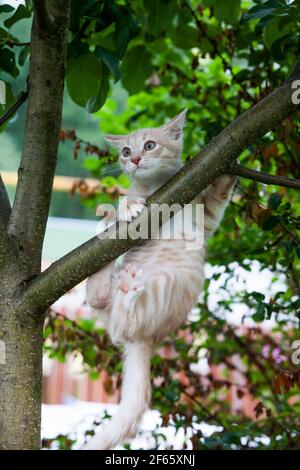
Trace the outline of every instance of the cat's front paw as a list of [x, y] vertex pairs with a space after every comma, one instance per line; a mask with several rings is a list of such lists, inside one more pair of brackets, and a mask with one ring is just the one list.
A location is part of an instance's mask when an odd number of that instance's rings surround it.
[[131, 222], [134, 218], [138, 217], [146, 205], [146, 202], [144, 198], [140, 197], [138, 197], [133, 200], [129, 200], [125, 197], [121, 199], [118, 210], [118, 218], [120, 221]]

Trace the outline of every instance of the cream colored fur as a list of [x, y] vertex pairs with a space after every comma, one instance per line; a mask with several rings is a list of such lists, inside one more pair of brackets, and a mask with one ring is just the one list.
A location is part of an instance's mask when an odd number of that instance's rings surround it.
[[[116, 263], [112, 263], [99, 272], [89, 278], [87, 288], [87, 299], [91, 306], [98, 311], [113, 342], [125, 346], [125, 362], [122, 395], [118, 413], [88, 442], [84, 449], [108, 449], [114, 447], [129, 437], [134, 436], [144, 412], [150, 404], [151, 392], [149, 373], [152, 345], [172, 332], [186, 319], [189, 312], [196, 304], [204, 283], [204, 248], [197, 251], [190, 251], [186, 249], [187, 240], [173, 240], [152, 240], [140, 247], [131, 249]], [[107, 136], [107, 140], [120, 148], [120, 163], [125, 172], [131, 176], [132, 183], [126, 204], [121, 201], [119, 218], [128, 221], [137, 216], [143, 209], [145, 199], [183, 166], [180, 161], [183, 130], [186, 111], [184, 111], [168, 123], [160, 128], [142, 129], [127, 136]], [[235, 183], [235, 178], [225, 175], [220, 177], [193, 202], [203, 203], [205, 208], [205, 237], [210, 236], [219, 224]], [[155, 142], [155, 148], [145, 151], [144, 144], [149, 141]], [[121, 154], [125, 146], [131, 150], [131, 155], [127, 158]], [[138, 165], [133, 162], [140, 158]]]

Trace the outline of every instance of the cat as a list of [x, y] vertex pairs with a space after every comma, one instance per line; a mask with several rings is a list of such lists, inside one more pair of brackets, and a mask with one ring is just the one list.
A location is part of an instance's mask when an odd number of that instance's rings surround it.
[[[84, 446], [84, 450], [107, 449], [112, 448], [121, 443], [127, 438], [135, 435], [142, 417], [150, 402], [151, 396], [150, 373], [150, 360], [154, 344], [164, 338], [186, 320], [189, 312], [196, 304], [204, 283], [204, 247], [196, 251], [190, 251], [185, 248], [189, 238], [187, 233], [182, 239], [150, 240], [143, 245], [131, 249], [120, 258], [89, 278], [87, 285], [87, 301], [100, 315], [113, 343], [124, 346], [125, 361], [120, 405], [117, 414]], [[105, 139], [119, 149], [119, 161], [122, 168], [131, 178], [132, 184], [128, 192], [128, 197], [121, 200], [119, 204], [119, 220], [130, 221], [139, 215], [145, 206], [145, 199], [152, 194], [182, 167], [181, 158], [184, 125], [187, 109], [166, 124], [157, 128], [141, 129], [128, 135], [107, 135]], [[192, 202], [204, 205], [204, 234], [206, 240], [214, 231], [220, 222], [236, 181], [236, 177], [224, 175], [219, 177]]]

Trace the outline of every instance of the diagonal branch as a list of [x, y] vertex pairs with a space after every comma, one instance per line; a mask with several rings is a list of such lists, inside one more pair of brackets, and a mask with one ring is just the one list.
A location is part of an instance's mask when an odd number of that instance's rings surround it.
[[[157, 203], [161, 204], [166, 203], [170, 205], [174, 203], [186, 204], [191, 201], [219, 175], [231, 171], [236, 159], [243, 149], [260, 138], [269, 131], [273, 129], [283, 120], [297, 110], [299, 106], [293, 103], [291, 98], [293, 92], [292, 85], [293, 79], [300, 79], [300, 71], [298, 65], [293, 75], [280, 87], [234, 121], [217, 136], [211, 142], [199, 155], [192, 160], [152, 196], [148, 199], [148, 204]], [[120, 240], [109, 239], [109, 235], [113, 232], [114, 226], [108, 230], [106, 239], [100, 240], [95, 237], [77, 248], [56, 262], [29, 284], [25, 290], [23, 296], [22, 307], [37, 313], [49, 306], [63, 294], [90, 275], [104, 267], [108, 263], [141, 241], [126, 237], [127, 224], [122, 223], [120, 233]], [[149, 209], [143, 212], [138, 218], [129, 224], [134, 227], [149, 221], [150, 213]]]
[[258, 171], [251, 169], [249, 169], [237, 164], [237, 165], [232, 168], [232, 173], [238, 176], [244, 177], [252, 180], [264, 183], [268, 185], [277, 185], [283, 187], [293, 188], [296, 189], [300, 189], [300, 179], [294, 179], [275, 175], [271, 175], [267, 173]]
[[41, 254], [52, 191], [52, 187], [56, 164], [61, 120], [67, 40], [69, 1], [55, 0], [47, 1], [49, 13], [53, 19], [50, 32], [44, 29], [48, 23], [46, 12], [46, 5], [44, 1], [34, 1], [35, 11], [33, 21], [31, 43], [31, 58], [29, 76], [29, 91], [23, 150], [21, 162], [19, 169], [16, 193], [9, 225], [9, 234], [15, 241], [19, 248], [21, 263], [27, 267], [28, 279], [40, 273]]

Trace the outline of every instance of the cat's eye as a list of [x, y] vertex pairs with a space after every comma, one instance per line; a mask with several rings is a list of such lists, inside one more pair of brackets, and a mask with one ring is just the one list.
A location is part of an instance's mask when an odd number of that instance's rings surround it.
[[153, 141], [147, 141], [144, 145], [144, 149], [147, 151], [153, 150], [156, 147], [156, 143]]
[[131, 151], [130, 148], [126, 147], [124, 147], [122, 151], [122, 155], [127, 158], [128, 157], [131, 155]]

